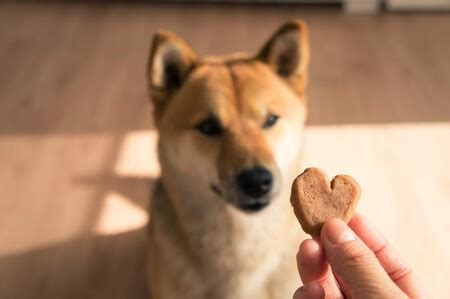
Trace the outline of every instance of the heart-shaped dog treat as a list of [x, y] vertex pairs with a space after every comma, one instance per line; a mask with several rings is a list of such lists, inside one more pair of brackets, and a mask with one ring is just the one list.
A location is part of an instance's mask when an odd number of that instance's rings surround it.
[[325, 173], [317, 168], [308, 168], [294, 180], [292, 187], [290, 200], [296, 216], [305, 232], [314, 236], [318, 236], [324, 223], [331, 218], [339, 218], [348, 223], [353, 214], [360, 196], [360, 189], [359, 185], [352, 177], [345, 175], [337, 175], [331, 182], [331, 186]]

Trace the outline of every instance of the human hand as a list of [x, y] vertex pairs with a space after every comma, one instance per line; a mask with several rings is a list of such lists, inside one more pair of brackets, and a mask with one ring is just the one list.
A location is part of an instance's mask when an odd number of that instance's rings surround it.
[[424, 292], [418, 283], [412, 271], [395, 251], [385, 238], [366, 218], [356, 213], [347, 226], [341, 219], [333, 219], [326, 222], [322, 228], [320, 238], [314, 239], [307, 239], [301, 243], [297, 257], [297, 263], [301, 279], [304, 285], [295, 292], [293, 299], [340, 298], [370, 299], [375, 298], [381, 299], [394, 298], [425, 298]]

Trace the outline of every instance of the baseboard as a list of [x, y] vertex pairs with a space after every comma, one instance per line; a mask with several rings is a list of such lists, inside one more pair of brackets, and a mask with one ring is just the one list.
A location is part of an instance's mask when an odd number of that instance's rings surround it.
[[378, 12], [379, 10], [379, 1], [377, 0], [345, 0], [344, 3], [344, 10], [346, 13], [355, 14], [374, 14]]
[[389, 10], [450, 10], [450, 0], [386, 0], [386, 8]]

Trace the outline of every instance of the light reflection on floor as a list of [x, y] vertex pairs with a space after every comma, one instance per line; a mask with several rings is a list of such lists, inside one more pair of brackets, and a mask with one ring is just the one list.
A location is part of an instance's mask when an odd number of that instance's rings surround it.
[[126, 198], [120, 194], [114, 193], [108, 193], [105, 197], [102, 210], [101, 211], [97, 222], [94, 228], [94, 233], [103, 235], [116, 234], [134, 230], [145, 226], [148, 220], [148, 213], [141, 208], [134, 205]]

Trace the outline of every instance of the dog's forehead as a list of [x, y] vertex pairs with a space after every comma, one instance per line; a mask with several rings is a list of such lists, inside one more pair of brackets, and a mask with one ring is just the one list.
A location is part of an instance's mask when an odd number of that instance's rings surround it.
[[233, 83], [233, 79], [226, 65], [222, 64], [204, 64], [199, 66], [194, 70], [187, 83], [184, 89], [189, 93], [192, 104], [203, 107], [211, 112], [218, 113], [217, 109], [223, 109], [231, 103], [235, 97]]
[[233, 60], [224, 62], [210, 63], [206, 63], [199, 65], [193, 75], [190, 85], [214, 108], [219, 109], [223, 106], [231, 106], [240, 113], [261, 113], [253, 110], [261, 110], [264, 105], [273, 101], [280, 97], [280, 93], [285, 92], [286, 86], [270, 69], [261, 62], [248, 60]]
[[281, 79], [275, 74], [264, 64], [257, 61], [249, 63], [234, 63], [229, 65], [229, 70], [233, 79], [234, 88], [237, 98], [244, 103], [249, 103], [258, 99], [265, 100], [273, 96], [274, 94], [279, 92]]
[[269, 113], [280, 115], [289, 115], [292, 106], [300, 102], [288, 85], [265, 64], [256, 60], [235, 60], [231, 63], [230, 61], [214, 63], [210, 62], [197, 65], [191, 72], [187, 80], [173, 100], [169, 110], [170, 119], [183, 126], [187, 123], [191, 124], [199, 122], [212, 114], [218, 117], [224, 126], [245, 122], [263, 122]]
[[234, 98], [234, 92], [232, 79], [228, 68], [223, 64], [200, 64], [190, 74], [186, 82], [175, 96], [170, 107], [170, 118], [182, 123], [187, 121], [193, 123], [200, 121], [209, 115], [213, 114], [219, 117], [223, 117], [228, 121], [233, 111], [232, 106], [232, 102]]

